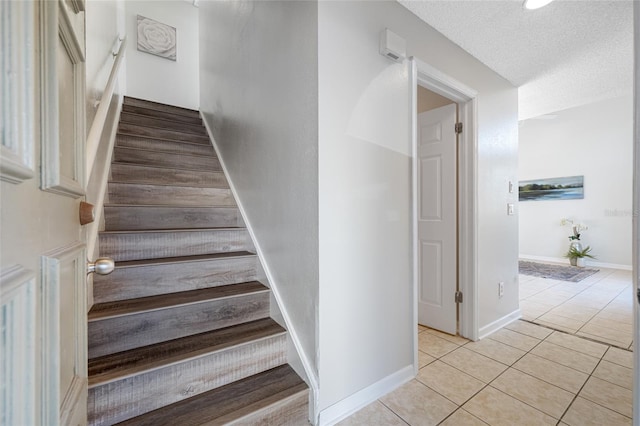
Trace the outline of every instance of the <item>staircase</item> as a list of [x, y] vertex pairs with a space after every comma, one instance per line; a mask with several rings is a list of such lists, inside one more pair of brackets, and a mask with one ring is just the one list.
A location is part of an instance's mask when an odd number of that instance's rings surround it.
[[117, 267], [111, 275], [94, 277], [94, 305], [88, 314], [89, 370], [88, 420], [91, 425], [156, 425], [249, 424], [294, 425], [308, 424], [308, 387], [286, 362], [287, 335], [285, 330], [269, 317], [270, 290], [257, 280], [259, 265], [253, 244], [197, 111], [126, 97], [120, 119], [108, 190], [108, 203], [104, 206], [105, 229], [99, 236], [100, 255], [114, 258]]

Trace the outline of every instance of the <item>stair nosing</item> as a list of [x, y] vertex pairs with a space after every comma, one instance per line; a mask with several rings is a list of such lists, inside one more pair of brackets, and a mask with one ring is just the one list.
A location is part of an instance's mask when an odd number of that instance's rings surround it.
[[[134, 114], [141, 115], [149, 117], [158, 118], [158, 116], [154, 113], [158, 113], [170, 115], [174, 117], [177, 117], [200, 120], [200, 123], [203, 123], [203, 119], [199, 111], [191, 110], [198, 112], [198, 117], [195, 117], [187, 115], [174, 113], [160, 110], [152, 108], [148, 108], [144, 106], [133, 105], [129, 104], [123, 104], [122, 112], [131, 113], [130, 111], [125, 111], [125, 107], [130, 108], [134, 108], [143, 109], [146, 111], [142, 113], [133, 113]], [[187, 123], [180, 120], [170, 119], [166, 120], [175, 121], [181, 123]]]
[[106, 203], [103, 207], [134, 207], [169, 208], [206, 208], [229, 209], [239, 209], [238, 206], [234, 206], [224, 205], [220, 206], [204, 205], [187, 205], [165, 204], [135, 204], [125, 203], [121, 204], [117, 203]]
[[[250, 344], [276, 338], [287, 334], [287, 330], [280, 326], [281, 329], [268, 335], [241, 342], [219, 347], [209, 347], [201, 349], [178, 359], [165, 363], [153, 363], [134, 372], [130, 372], [107, 380], [91, 383], [91, 377], [89, 377], [89, 382], [88, 389], [96, 388], [107, 384], [127, 379], [128, 378], [144, 374], [157, 370], [201, 358], [220, 352]], [[184, 338], [193, 337], [203, 333], [182, 337]], [[267, 317], [255, 321], [259, 321], [272, 318]], [[219, 330], [211, 330], [214, 332]]]
[[[207, 132], [203, 125], [197, 125], [193, 124], [193, 126], [199, 126], [205, 129], [204, 133], [201, 132], [199, 133], [183, 129], [179, 129], [166, 127], [159, 127], [156, 125], [145, 124], [141, 124], [134, 122], [120, 119], [119, 124], [123, 123], [124, 124], [132, 125], [137, 126], [158, 130], [166, 130], [174, 132], [178, 132], [183, 133], [188, 135], [203, 136], [209, 137]], [[191, 123], [183, 123], [189, 125]], [[129, 113], [124, 113], [127, 114]], [[154, 117], [149, 117], [152, 118]]]
[[258, 255], [250, 252], [226, 252], [224, 253], [176, 257], [170, 258], [149, 259], [129, 261], [124, 261], [115, 263], [115, 269], [124, 269], [140, 267], [145, 267], [159, 265], [181, 264], [203, 262], [215, 260], [220, 260], [241, 259], [255, 257]]
[[161, 233], [184, 232], [193, 232], [216, 231], [223, 231], [225, 230], [234, 231], [243, 229], [246, 230], [246, 227], [222, 227], [218, 228], [212, 227], [207, 228], [185, 228], [171, 229], [151, 230], [113, 231], [100, 231], [99, 234], [118, 234], [141, 233]]
[[[133, 106], [135, 105], [128, 104], [125, 99], [130, 99], [145, 102], [169, 107], [184, 111], [186, 111], [194, 113], [194, 112], [198, 114], [198, 116], [201, 116], [200, 111], [198, 110], [191, 109], [174, 105], [166, 104], [159, 102], [154, 101], [125, 95], [123, 98], [123, 105], [129, 105]], [[152, 108], [146, 108], [149, 109], [154, 109]], [[180, 115], [185, 115], [183, 114], [177, 114]]]
[[[141, 114], [133, 112], [127, 111], [122, 110], [121, 112], [120, 121], [122, 121], [122, 114], [133, 115], [133, 116], [150, 118], [155, 119], [162, 120], [173, 123], [191, 126], [201, 127], [205, 127], [203, 123], [201, 116], [200, 119], [200, 124], [192, 123], [181, 121], [174, 120], [167, 118], [161, 118], [153, 115]], [[180, 114], [171, 114], [175, 116]], [[124, 122], [131, 123], [130, 121], [126, 121]], [[148, 110], [150, 108], [145, 108]], [[159, 112], [161, 111], [155, 110]], [[132, 123], [135, 124], [137, 123]], [[154, 127], [156, 126], [151, 126]]]
[[[96, 322], [146, 313], [159, 311], [181, 307], [194, 305], [237, 298], [255, 294], [267, 293], [271, 290], [258, 281], [250, 281], [250, 282], [230, 284], [223, 286], [209, 288], [208, 290], [215, 288], [225, 287], [251, 283], [258, 283], [262, 285], [262, 288], [257, 289], [236, 294], [212, 297], [185, 302], [181, 302], [164, 306], [145, 309], [134, 310], [127, 312], [112, 314], [108, 314], [94, 318], [88, 315], [88, 323]], [[173, 293], [165, 293], [165, 294], [153, 296], [149, 296], [141, 299], [165, 297]], [[199, 290], [189, 290], [181, 293], [186, 293]], [[137, 299], [128, 299], [132, 301]], [[104, 302], [108, 304], [112, 302]]]
[[154, 140], [170, 142], [189, 145], [200, 146], [205, 146], [213, 148], [212, 144], [207, 145], [207, 144], [200, 143], [187, 141], [179, 141], [171, 139], [160, 138], [148, 136], [144, 136], [131, 134], [124, 132], [117, 131], [116, 136], [116, 147], [117, 145], [117, 136], [120, 135], [120, 136], [135, 137], [146, 139], [150, 139]]
[[107, 184], [128, 185], [148, 186], [167, 187], [175, 187], [177, 186], [181, 188], [207, 189], [222, 190], [226, 190], [230, 191], [230, 187], [219, 187], [213, 186], [215, 187], [203, 186], [194, 186], [186, 184], [184, 185], [179, 185], [164, 183], [143, 183], [131, 182], [115, 181], [109, 180]]
[[[120, 149], [133, 150], [149, 152], [162, 152], [173, 155], [177, 155], [181, 157], [185, 156], [201, 158], [201, 157], [218, 159], [217, 155], [203, 154], [180, 153], [178, 152], [167, 152], [158, 150], [141, 148], [124, 146], [115, 146], [114, 148]], [[124, 163], [127, 164], [137, 164], [135, 163]]]
[[[126, 122], [121, 123], [127, 125], [145, 129], [173, 132], [176, 133], [181, 134], [182, 132], [178, 130], [166, 129]], [[211, 144], [211, 141], [208, 133], [203, 134], [201, 135], [189, 133], [185, 133], [188, 135], [195, 136], [200, 136], [208, 141], [199, 143], [206, 145]], [[134, 134], [129, 133], [125, 130], [122, 130], [119, 123], [117, 133], [120, 134], [126, 134], [131, 136], [148, 137], [144, 135]], [[183, 142], [180, 140], [163, 137], [154, 137], [155, 139], [170, 140], [168, 141]], [[186, 142], [193, 143], [198, 143], [200, 142], [188, 141]]]
[[199, 185], [195, 185], [191, 183], [187, 183], [181, 184], [177, 183], [167, 184], [163, 184], [144, 182], [138, 182], [134, 179], [126, 182], [122, 181], [113, 181], [111, 180], [107, 183], [124, 184], [146, 185], [161, 186], [167, 186], [183, 188], [191, 188], [214, 189], [230, 189], [229, 185], [225, 187], [217, 186], [213, 186]]
[[[255, 410], [240, 416], [234, 415], [241, 410], [237, 410], [216, 418], [215, 421], [221, 424], [229, 424], [229, 422], [240, 422], [240, 424], [252, 416], [252, 415], [268, 408], [279, 402], [282, 402], [293, 399], [301, 395], [300, 394], [309, 392], [309, 388], [303, 380], [302, 382], [295, 385], [290, 388], [284, 389], [270, 396], [277, 399], [261, 407], [259, 403], [263, 401], [257, 401], [252, 404], [243, 407], [244, 409], [251, 408], [255, 408]], [[283, 398], [282, 395], [286, 395]]]
[[[147, 164], [137, 163], [130, 163], [118, 161], [113, 161], [112, 164], [128, 166], [143, 167], [163, 169], [170, 170], [177, 170], [188, 171], [193, 172], [191, 171], [206, 173], [224, 173], [223, 169], [219, 170], [211, 170], [187, 169], [179, 167], [175, 167], [159, 166]], [[127, 147], [119, 147], [122, 148], [129, 148]], [[226, 174], [225, 177], [226, 179]]]

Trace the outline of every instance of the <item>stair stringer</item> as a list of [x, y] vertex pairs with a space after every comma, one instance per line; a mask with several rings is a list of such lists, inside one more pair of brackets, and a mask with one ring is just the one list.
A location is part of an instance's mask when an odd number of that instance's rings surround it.
[[296, 360], [288, 359], [289, 363], [294, 369], [296, 373], [302, 377], [309, 387], [309, 419], [313, 425], [318, 425], [318, 410], [319, 380], [312, 367], [309, 357], [303, 348], [295, 325], [290, 318], [278, 289], [277, 283], [272, 274], [259, 241], [256, 237], [251, 223], [248, 219], [243, 203], [237, 192], [236, 188], [227, 168], [224, 158], [220, 155], [220, 151], [209, 123], [205, 115], [199, 112], [207, 133], [216, 153], [223, 171], [252, 242], [253, 242], [260, 266], [267, 282], [261, 281], [270, 289], [281, 318], [273, 318], [278, 322], [282, 319], [285, 328], [288, 332], [289, 341], [294, 347], [287, 351], [289, 359], [292, 354], [296, 356]]

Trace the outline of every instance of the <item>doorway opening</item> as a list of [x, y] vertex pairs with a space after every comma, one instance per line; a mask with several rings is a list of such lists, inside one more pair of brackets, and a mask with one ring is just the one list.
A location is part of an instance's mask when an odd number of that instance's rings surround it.
[[[448, 328], [446, 332], [458, 334], [471, 340], [478, 340], [476, 279], [477, 275], [476, 237], [477, 207], [476, 193], [477, 155], [476, 100], [477, 92], [418, 59], [411, 58], [412, 118], [412, 151], [413, 251], [414, 343], [415, 365], [417, 371], [418, 345], [417, 328], [420, 320], [425, 321], [420, 314], [420, 308], [435, 310], [435, 316], [441, 316]], [[451, 147], [446, 148], [439, 143], [425, 143], [433, 146], [438, 145], [448, 151], [449, 158], [445, 159], [442, 154], [421, 146], [418, 106], [420, 92], [420, 108], [430, 111], [431, 120], [423, 123], [424, 141], [441, 139], [444, 134], [443, 127], [447, 126], [447, 134], [453, 133], [453, 160]], [[430, 225], [447, 227], [447, 233], [438, 236], [438, 229], [428, 229]], [[421, 226], [423, 231], [428, 231], [439, 238], [420, 238]], [[456, 134], [459, 127], [462, 123], [461, 132]], [[431, 198], [423, 200], [423, 194]], [[440, 183], [434, 185], [434, 179]]]

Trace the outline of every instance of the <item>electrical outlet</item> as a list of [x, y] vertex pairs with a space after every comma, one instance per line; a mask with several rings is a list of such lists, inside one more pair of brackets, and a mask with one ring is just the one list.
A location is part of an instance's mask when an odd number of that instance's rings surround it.
[[514, 215], [515, 213], [515, 208], [513, 203], [508, 203], [507, 206], [507, 214], [510, 215]]
[[500, 282], [498, 283], [499, 285], [498, 292], [499, 298], [502, 298], [504, 294], [504, 282]]

